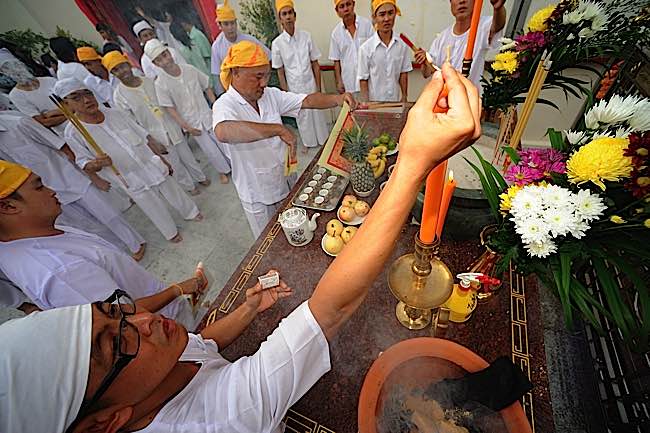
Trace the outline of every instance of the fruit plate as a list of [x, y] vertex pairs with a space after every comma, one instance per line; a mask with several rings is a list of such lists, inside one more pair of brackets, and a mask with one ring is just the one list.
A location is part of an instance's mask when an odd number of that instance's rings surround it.
[[334, 257], [338, 256], [336, 255], [338, 254], [332, 254], [325, 249], [325, 246], [326, 238], [329, 238], [329, 234], [325, 233], [322, 238], [321, 243], [321, 247], [324, 252], [328, 255]]
[[392, 150], [387, 151], [386, 156], [391, 156], [397, 154], [399, 150], [399, 141], [396, 145], [396, 147]]
[[361, 225], [365, 220], [367, 216], [368, 215], [361, 217], [355, 214], [355, 218], [354, 218], [350, 221], [346, 221], [341, 218], [340, 215], [340, 209], [344, 206], [340, 206], [337, 211], [337, 217], [344, 225], [355, 226]]

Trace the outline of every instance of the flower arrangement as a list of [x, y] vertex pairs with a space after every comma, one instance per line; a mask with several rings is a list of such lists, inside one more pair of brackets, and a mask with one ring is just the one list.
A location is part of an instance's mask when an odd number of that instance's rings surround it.
[[[593, 311], [598, 311], [616, 326], [627, 343], [637, 350], [646, 351], [650, 346], [650, 295], [644, 268], [650, 260], [650, 142], [649, 99], [614, 96], [609, 100], [599, 102], [585, 114], [583, 128], [562, 133], [549, 128], [550, 149], [505, 149], [513, 162], [504, 177], [477, 152], [480, 167], [469, 162], [478, 174], [498, 226], [488, 240], [488, 247], [502, 255], [498, 270], [504, 270], [511, 262], [524, 274], [534, 273], [558, 293], [567, 323], [571, 324], [576, 312], [598, 329], [603, 330]], [[620, 278], [628, 281], [631, 287], [622, 289], [617, 282]], [[604, 296], [597, 295], [591, 288], [595, 283], [600, 287]], [[591, 275], [589, 282], [583, 277], [587, 274]]]
[[[569, 94], [578, 97], [589, 93], [588, 82], [562, 73], [569, 68], [577, 68], [591, 71], [599, 76], [603, 73], [592, 66], [603, 58], [624, 59], [634, 45], [646, 46], [650, 38], [650, 17], [642, 9], [647, 3], [643, 0], [629, 0], [623, 10], [614, 2], [598, 2], [594, 0], [562, 0], [537, 11], [530, 19], [524, 33], [518, 34], [514, 39], [502, 38], [499, 52], [488, 70], [490, 76], [484, 83], [483, 103], [485, 107], [505, 109], [509, 105], [523, 102], [528, 91], [537, 65], [544, 54], [551, 63], [550, 70], [542, 89], [561, 88], [568, 99]], [[553, 102], [545, 99], [537, 99], [541, 103], [557, 107]]]

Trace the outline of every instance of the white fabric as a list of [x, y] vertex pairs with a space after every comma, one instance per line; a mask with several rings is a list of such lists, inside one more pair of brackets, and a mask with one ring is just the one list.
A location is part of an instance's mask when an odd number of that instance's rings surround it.
[[20, 61], [6, 48], [0, 48], [0, 66], [2, 66], [5, 62], [14, 61]]
[[231, 172], [231, 165], [228, 154], [228, 150], [225, 145], [219, 142], [212, 130], [203, 130], [201, 135], [192, 137], [197, 143], [212, 165], [219, 174], [227, 174]]
[[0, 305], [16, 309], [25, 303], [31, 303], [31, 300], [25, 296], [23, 292], [0, 270]]
[[262, 42], [250, 35], [244, 33], [238, 32], [235, 42], [231, 42], [225, 37], [225, 33], [221, 32], [213, 42], [211, 48], [211, 73], [216, 76], [215, 83], [217, 94], [221, 94], [225, 91], [220, 81], [219, 76], [222, 64], [227, 55], [229, 48], [234, 44], [245, 40], [253, 42], [261, 46], [266, 53], [269, 59], [271, 59], [272, 55], [271, 51]]
[[[23, 90], [15, 87], [10, 91], [9, 96], [10, 100], [19, 111], [30, 117], [38, 116], [46, 112], [57, 108], [49, 97], [54, 91], [54, 87], [57, 80], [51, 77], [34, 77], [39, 83], [39, 88], [29, 91]], [[66, 122], [52, 128], [57, 134], [62, 136], [64, 132]]]
[[187, 140], [184, 139], [182, 142], [173, 147], [173, 149], [178, 155], [179, 161], [186, 169], [193, 181], [200, 182], [204, 182], [207, 178], [200, 165], [194, 156], [188, 144]]
[[[276, 69], [283, 68], [287, 82], [288, 90], [295, 93], [303, 93], [308, 94], [319, 91], [310, 62], [316, 61], [321, 57], [321, 53], [308, 32], [301, 30], [295, 30], [293, 37], [284, 30], [272, 43], [272, 67]], [[323, 110], [305, 110], [300, 111], [298, 118], [298, 127], [303, 144], [307, 147], [315, 147], [324, 143], [327, 139], [329, 134]]]
[[63, 432], [72, 424], [81, 406], [86, 388], [90, 363], [92, 320], [92, 312], [90, 304], [51, 311], [33, 313], [25, 317], [9, 321], [0, 327], [0, 339], [2, 346], [0, 353], [0, 432], [19, 432], [42, 433]]
[[346, 92], [354, 93], [360, 90], [357, 76], [358, 60], [358, 54], [360, 46], [373, 35], [374, 29], [370, 20], [366, 18], [356, 15], [355, 22], [356, 30], [353, 38], [341, 20], [333, 30], [330, 38], [329, 59], [333, 61], [340, 61], [342, 79]]
[[167, 45], [173, 48], [179, 52], [181, 52], [182, 45], [173, 35], [170, 30], [171, 24], [170, 22], [160, 21], [156, 21], [154, 22], [156, 34], [158, 39]]
[[113, 107], [114, 106], [113, 95], [115, 89], [119, 81], [113, 75], [109, 74], [109, 79], [105, 80], [99, 77], [92, 75], [88, 76], [84, 81], [85, 86], [92, 90], [100, 103], [107, 103]]
[[411, 52], [407, 45], [394, 34], [388, 46], [384, 45], [376, 31], [371, 38], [361, 45], [359, 53], [358, 74], [358, 80], [368, 80], [369, 96], [370, 101], [401, 101], [401, 92], [399, 84], [399, 78], [401, 73], [412, 71]]
[[145, 43], [144, 48], [144, 52], [147, 57], [151, 60], [155, 60], [158, 56], [168, 49], [168, 48], [164, 43], [157, 39], [151, 39]]
[[83, 80], [80, 80], [75, 77], [68, 77], [70, 78], [59, 79], [56, 83], [53, 89], [53, 93], [59, 97], [64, 98], [76, 91], [85, 90], [91, 90], [88, 86], [84, 84], [85, 77]]
[[260, 203], [249, 203], [241, 201], [241, 204], [255, 240], [259, 237], [275, 214], [281, 207], [282, 201], [277, 203], [268, 205]]
[[211, 130], [211, 111], [207, 101], [204, 95], [204, 91], [209, 88], [209, 77], [191, 65], [187, 64], [179, 65], [181, 73], [177, 78], [161, 70], [155, 82], [155, 86], [159, 104], [163, 107], [174, 107], [182, 118], [193, 128], [207, 130]]
[[[149, 57], [145, 54], [143, 54], [140, 61], [143, 73], [147, 77], [154, 79], [158, 76], [162, 69], [156, 66]], [[187, 62], [184, 58], [178, 51], [171, 47], [168, 48], [176, 64], [187, 64]]]
[[75, 78], [81, 82], [86, 78], [91, 75], [89, 71], [80, 63], [75, 62], [65, 63], [58, 61], [57, 76], [57, 80], [62, 80], [70, 78]]
[[[252, 203], [273, 204], [279, 202], [287, 196], [290, 190], [287, 179], [284, 175], [284, 166], [287, 147], [278, 136], [249, 143], [226, 143], [226, 148], [231, 160], [233, 182], [242, 202]], [[213, 106], [213, 127], [225, 121], [245, 121], [259, 123], [282, 124], [281, 116], [297, 117], [301, 109], [302, 103], [306, 95], [282, 91], [276, 88], [267, 87], [262, 96], [258, 101], [259, 113], [238, 93], [233, 84], [228, 90]]]
[[222, 357], [214, 340], [205, 340], [199, 335], [189, 334], [188, 344], [179, 361], [197, 362], [201, 364], [199, 371], [180, 393], [162, 407], [149, 425], [139, 432], [143, 433], [195, 432], [228, 433], [269, 433], [282, 431], [281, 422], [288, 409], [295, 403], [331, 368], [328, 342], [310, 310], [306, 301], [282, 321], [253, 356], [243, 357], [232, 363]]
[[[453, 31], [453, 24], [441, 32], [433, 41], [429, 50], [432, 59], [432, 63], [436, 65], [442, 65], [446, 59], [447, 55], [447, 47], [451, 45], [451, 55], [450, 60], [453, 67], [458, 70], [462, 70], [462, 63], [466, 47], [469, 30], [460, 35], [456, 35]], [[482, 92], [481, 78], [483, 74], [485, 62], [485, 56], [489, 50], [498, 46], [498, 40], [503, 36], [503, 28], [493, 36], [491, 44], [489, 38], [492, 22], [492, 16], [482, 16], [479, 23], [476, 41], [473, 52], [473, 59], [471, 68], [469, 78], [477, 87]]]
[[141, 20], [141, 21], [136, 22], [133, 26], [132, 30], [136, 37], [139, 37], [139, 33], [143, 30], [147, 29], [154, 30], [152, 26], [145, 20]]

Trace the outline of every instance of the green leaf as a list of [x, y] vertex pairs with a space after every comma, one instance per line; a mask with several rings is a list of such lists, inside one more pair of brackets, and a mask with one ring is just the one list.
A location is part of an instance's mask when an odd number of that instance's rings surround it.
[[542, 98], [538, 98], [536, 102], [541, 104], [550, 106], [558, 110], [560, 110], [559, 106], [557, 105], [553, 102], [549, 100]]
[[519, 164], [520, 160], [521, 162], [521, 156], [520, 158], [518, 151], [513, 148], [509, 146], [506, 146], [502, 147], [503, 151], [508, 155], [511, 161], [515, 164]]
[[480, 168], [467, 159], [468, 158], [463, 157], [468, 164], [473, 168], [479, 177], [484, 193], [489, 204], [492, 212], [496, 219], [499, 221], [501, 220], [501, 216], [499, 212], [499, 203], [498, 194], [490, 188], [490, 186]]
[[552, 128], [547, 129], [547, 134], [550, 140], [551, 146], [554, 149], [562, 152], [566, 152], [567, 148], [564, 138], [561, 132], [557, 131]]
[[597, 277], [606, 300], [608, 309], [612, 316], [613, 320], [625, 338], [629, 339], [631, 335], [631, 331], [627, 319], [630, 315], [629, 310], [621, 297], [620, 289], [617, 284], [611, 272], [607, 268], [603, 259], [596, 257], [592, 257], [592, 261]]

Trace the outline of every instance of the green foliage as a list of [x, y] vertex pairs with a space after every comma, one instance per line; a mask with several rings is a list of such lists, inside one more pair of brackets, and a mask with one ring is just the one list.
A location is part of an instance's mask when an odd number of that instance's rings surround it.
[[73, 44], [76, 48], [87, 46], [93, 47], [97, 52], [100, 52], [100, 48], [95, 44], [82, 39], [78, 39], [72, 36], [70, 32], [57, 26], [55, 35], [58, 37], [65, 37], [71, 40]]
[[254, 36], [269, 47], [274, 39], [279, 35], [279, 29], [275, 15], [275, 11], [272, 0], [243, 0], [240, 4], [241, 15], [244, 17], [241, 23], [242, 30]]
[[[38, 59], [42, 54], [49, 53], [49, 37], [42, 34], [29, 30], [11, 30], [0, 34], [0, 38], [18, 46], [30, 54], [33, 59]], [[99, 48], [96, 44], [80, 39], [75, 38], [67, 31], [57, 26], [55, 36], [60, 36], [69, 38], [77, 48], [83, 46], [90, 46], [99, 52]]]

